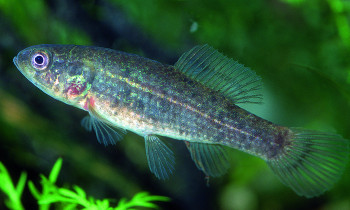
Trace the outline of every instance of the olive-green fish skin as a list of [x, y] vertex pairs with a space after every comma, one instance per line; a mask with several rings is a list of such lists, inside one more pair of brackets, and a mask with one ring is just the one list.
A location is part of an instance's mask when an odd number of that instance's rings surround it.
[[[135, 55], [104, 48], [80, 46], [40, 45], [23, 50], [17, 57], [17, 63], [23, 74], [27, 74], [24, 66], [30, 66], [28, 57], [37, 51], [45, 51], [53, 57], [46, 73], [36, 70], [34, 76], [25, 76], [38, 86], [43, 85], [43, 90], [55, 98], [80, 108], [87, 110], [91, 98], [96, 112], [103, 117], [105, 122], [137, 133], [143, 136], [150, 134], [155, 134], [181, 140], [209, 143], [220, 144], [239, 149], [264, 159], [271, 158], [278, 154], [283, 146], [287, 135], [291, 135], [289, 129], [275, 125], [248, 112], [235, 105], [217, 92], [212, 90], [197, 82], [190, 79], [172, 66], [162, 64], [158, 62]], [[57, 78], [59, 84], [54, 85]], [[48, 91], [44, 88], [56, 91]]]
[[[236, 148], [264, 158], [270, 158], [276, 155], [284, 144], [285, 136], [289, 134], [289, 129], [275, 125], [248, 112], [235, 105], [216, 92], [195, 81], [191, 80], [182, 73], [171, 66], [167, 65], [135, 55], [113, 51], [95, 53], [104, 58], [104, 66], [97, 72], [91, 91], [96, 100], [106, 101], [109, 107], [101, 110], [108, 116], [114, 116], [119, 125], [135, 132], [141, 135], [156, 134], [182, 140], [221, 144]], [[135, 123], [136, 127], [124, 127], [126, 118], [131, 118], [130, 126]], [[118, 120], [119, 112], [135, 113], [130, 116], [124, 115]]]

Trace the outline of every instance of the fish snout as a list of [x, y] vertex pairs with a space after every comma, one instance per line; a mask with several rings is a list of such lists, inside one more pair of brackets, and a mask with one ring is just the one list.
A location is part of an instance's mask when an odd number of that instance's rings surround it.
[[16, 55], [13, 59], [13, 61], [16, 67], [19, 68], [18, 64], [18, 60]]

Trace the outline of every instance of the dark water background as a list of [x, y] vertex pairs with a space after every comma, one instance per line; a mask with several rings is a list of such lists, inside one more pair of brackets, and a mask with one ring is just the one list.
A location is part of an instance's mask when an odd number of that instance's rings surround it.
[[[143, 138], [129, 132], [123, 141], [114, 146], [105, 147], [97, 142], [94, 134], [86, 132], [80, 125], [80, 121], [87, 113], [52, 99], [29, 82], [15, 67], [12, 60], [19, 50], [35, 44], [76, 44], [101, 46], [137, 54], [169, 64], [175, 63], [182, 53], [196, 45], [207, 43], [225, 54], [254, 69], [264, 82], [264, 105], [246, 106], [251, 112], [279, 124], [336, 132], [350, 140], [350, 53], [350, 1], [340, 0], [280, 0], [188, 1], [124, 0], [50, 1], [0, 0], [0, 158], [16, 181], [21, 171], [26, 171], [31, 180], [38, 183], [40, 172], [47, 175], [58, 157], [62, 157], [64, 161], [58, 185], [79, 185], [95, 198], [129, 198], [139, 191], [147, 191], [153, 194], [168, 196], [173, 201], [159, 204], [164, 209], [350, 209], [350, 167], [346, 170], [341, 180], [332, 190], [317, 198], [307, 199], [298, 196], [278, 181], [262, 160], [234, 150], [230, 151], [231, 169], [225, 176], [211, 179], [209, 188], [202, 173], [196, 169], [183, 143], [169, 139], [176, 155], [176, 171], [169, 181], [159, 181], [149, 171], [145, 155]], [[27, 209], [36, 208], [35, 200], [26, 188], [22, 200]], [[0, 209], [5, 208], [3, 203], [4, 197], [0, 196]]]

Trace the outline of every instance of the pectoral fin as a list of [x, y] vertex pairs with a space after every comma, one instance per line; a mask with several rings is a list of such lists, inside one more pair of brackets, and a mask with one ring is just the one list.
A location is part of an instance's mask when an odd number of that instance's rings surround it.
[[223, 146], [221, 145], [192, 142], [185, 141], [185, 143], [187, 147], [190, 152], [192, 158], [196, 165], [198, 169], [202, 170], [207, 176], [216, 177], [220, 176], [226, 173], [230, 165], [229, 164], [226, 152]]
[[113, 145], [118, 141], [122, 139], [124, 134], [126, 134], [126, 130], [117, 128], [109, 125], [101, 121], [93, 115], [90, 112], [90, 115], [83, 118], [81, 122], [81, 124], [86, 130], [90, 131], [94, 130], [96, 134], [98, 142], [103, 144], [107, 146], [107, 145], [111, 144]]
[[166, 144], [161, 141], [157, 136], [152, 135], [148, 135], [146, 136], [145, 137], [145, 142], [146, 154], [149, 167], [151, 171], [157, 178], [162, 179], [168, 179], [170, 174], [174, 171], [174, 168], [175, 160], [173, 152], [166, 145]]

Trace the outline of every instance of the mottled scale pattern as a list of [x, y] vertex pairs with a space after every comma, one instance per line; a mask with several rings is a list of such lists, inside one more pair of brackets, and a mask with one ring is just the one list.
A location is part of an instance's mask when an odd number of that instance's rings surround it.
[[103, 116], [108, 116], [110, 123], [135, 132], [141, 135], [155, 134], [182, 140], [215, 144], [220, 144], [235, 148], [263, 158], [271, 158], [278, 154], [280, 148], [286, 143], [284, 138], [289, 132], [288, 128], [277, 126], [246, 111], [235, 105], [219, 93], [208, 88], [195, 81], [191, 80], [172, 66], [162, 64], [158, 62], [135, 55], [117, 51], [98, 48], [92, 48], [76, 47], [72, 52], [72, 60], [82, 60], [86, 63], [92, 62], [101, 66], [94, 66], [95, 74], [89, 94], [95, 101], [96, 111]]

